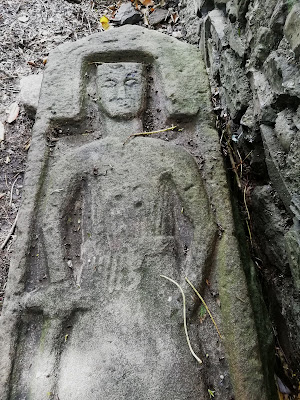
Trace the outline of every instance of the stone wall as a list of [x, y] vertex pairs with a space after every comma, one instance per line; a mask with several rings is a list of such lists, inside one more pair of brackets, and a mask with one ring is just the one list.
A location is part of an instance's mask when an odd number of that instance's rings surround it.
[[[239, 150], [242, 159], [247, 158], [247, 201], [250, 214], [249, 226], [253, 240], [253, 250], [262, 280], [265, 297], [273, 323], [277, 344], [279, 344], [293, 369], [299, 371], [300, 349], [300, 241], [299, 228], [300, 206], [299, 178], [300, 174], [300, 149], [299, 140], [300, 118], [300, 3], [296, 0], [214, 0], [195, 0], [195, 9], [187, 2], [183, 4], [182, 17], [185, 21], [189, 40], [194, 43], [198, 41], [203, 51], [210, 80], [215, 109], [219, 120], [229, 126], [230, 138], [235, 150]], [[241, 189], [245, 189], [245, 182], [241, 182]]]

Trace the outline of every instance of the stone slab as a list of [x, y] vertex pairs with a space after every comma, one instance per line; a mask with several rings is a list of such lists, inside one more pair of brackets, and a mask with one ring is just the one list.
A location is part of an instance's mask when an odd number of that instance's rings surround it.
[[[241, 255], [231, 209], [230, 196], [217, 134], [211, 114], [210, 91], [201, 54], [196, 48], [159, 33], [138, 27], [126, 26], [59, 46], [50, 54], [43, 81], [29, 156], [22, 209], [18, 217], [17, 235], [0, 326], [0, 400], [27, 398], [92, 399], [143, 399], [160, 400], [173, 398], [179, 400], [208, 399], [208, 388], [220, 397], [253, 400], [271, 398], [268, 393], [270, 360], [264, 362], [271, 343], [260, 303], [260, 295], [248, 289], [255, 286], [250, 258]], [[160, 275], [176, 279], [186, 293], [188, 329], [193, 349], [203, 362], [196, 362], [189, 350], [183, 328], [182, 301], [178, 288]], [[186, 276], [194, 283], [203, 295], [223, 335], [222, 341], [210, 320], [203, 315], [203, 308], [185, 281]], [[132, 137], [134, 133], [162, 130], [158, 136]], [[165, 128], [177, 124], [181, 128], [171, 133]]]
[[34, 119], [38, 105], [41, 87], [43, 76], [43, 74], [37, 74], [35, 75], [31, 75], [24, 77], [20, 80], [20, 102], [22, 103], [27, 114], [30, 118]]

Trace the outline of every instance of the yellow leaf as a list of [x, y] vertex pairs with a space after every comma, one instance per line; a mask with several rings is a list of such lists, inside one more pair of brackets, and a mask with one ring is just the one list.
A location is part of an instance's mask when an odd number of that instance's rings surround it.
[[109, 23], [109, 21], [107, 17], [106, 16], [102, 16], [100, 19], [100, 23], [101, 23], [103, 29], [106, 30], [110, 29], [111, 27]]

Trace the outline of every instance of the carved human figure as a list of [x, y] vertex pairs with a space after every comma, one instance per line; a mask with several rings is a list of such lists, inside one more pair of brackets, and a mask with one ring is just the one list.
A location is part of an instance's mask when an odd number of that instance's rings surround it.
[[[106, 136], [102, 139], [85, 145], [64, 155], [50, 169], [41, 206], [43, 217], [43, 239], [48, 268], [49, 287], [28, 296], [28, 308], [41, 308], [47, 322], [46, 345], [38, 350], [33, 364], [30, 388], [32, 399], [40, 400], [42, 392], [55, 392], [60, 400], [105, 399], [202, 399], [207, 391], [201, 384], [198, 367], [188, 350], [182, 324], [180, 300], [169, 283], [160, 278], [160, 273], [181, 281], [186, 275], [199, 285], [215, 243], [216, 233], [215, 225], [199, 170], [192, 156], [183, 149], [158, 139], [148, 138], [137, 138], [124, 145], [124, 140], [132, 133], [142, 131], [142, 114], [145, 109], [145, 69], [141, 63], [106, 63], [97, 67], [97, 86]], [[190, 329], [192, 335], [197, 335], [197, 321], [191, 312]], [[67, 327], [69, 336], [62, 345], [62, 338], [66, 337]]]

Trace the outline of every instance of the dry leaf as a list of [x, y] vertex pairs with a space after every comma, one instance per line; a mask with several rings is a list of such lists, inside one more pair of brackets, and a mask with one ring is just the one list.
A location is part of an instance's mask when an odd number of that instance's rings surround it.
[[24, 15], [19, 17], [18, 16], [18, 20], [23, 23], [24, 23], [28, 22], [29, 18], [28, 16]]
[[175, 23], [179, 20], [179, 16], [178, 12], [175, 12], [171, 14], [171, 19], [173, 23]]
[[8, 114], [7, 121], [9, 123], [13, 123], [11, 122], [15, 121], [19, 114], [20, 109], [18, 103], [14, 102], [15, 103], [12, 103], [8, 110]]
[[4, 125], [0, 120], [0, 144], [3, 140], [4, 141], [5, 136], [5, 132]]
[[5, 162], [7, 165], [10, 161], [10, 158], [7, 154], [6, 160], [5, 158]]
[[153, 6], [154, 4], [153, 0], [139, 0], [142, 5], [146, 7], [149, 6]]
[[29, 150], [31, 144], [31, 140], [29, 139], [24, 146], [24, 150], [27, 151]]

